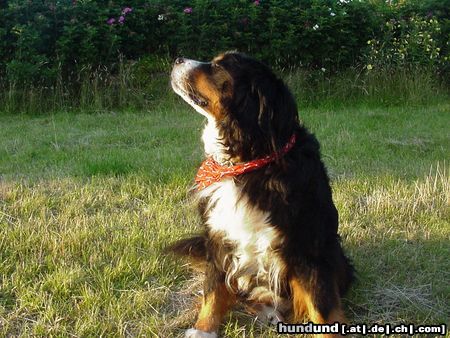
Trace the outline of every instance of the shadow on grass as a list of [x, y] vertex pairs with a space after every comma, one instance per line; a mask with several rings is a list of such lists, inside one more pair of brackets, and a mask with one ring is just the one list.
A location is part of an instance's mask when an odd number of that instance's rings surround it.
[[450, 242], [444, 238], [437, 239], [406, 241], [401, 239], [395, 240], [385, 240], [375, 243], [363, 243], [357, 246], [350, 246], [348, 250], [354, 262], [357, 272], [357, 281], [345, 299], [344, 303], [351, 321], [357, 323], [400, 323], [439, 324], [448, 320], [450, 316], [450, 306], [446, 297], [448, 285], [444, 281], [448, 279], [450, 264], [447, 258], [450, 254]]
[[[435, 325], [445, 323], [450, 316], [450, 309], [446, 295], [445, 281], [450, 268], [447, 258], [450, 254], [450, 245], [447, 239], [443, 239], [409, 241], [399, 240], [387, 240], [375, 243], [363, 243], [359, 246], [353, 246], [348, 249], [357, 270], [357, 280], [343, 300], [344, 310], [350, 324], [395, 324], [406, 323]], [[194, 324], [201, 296], [203, 274], [187, 271], [187, 280], [180, 288], [167, 294], [163, 311], [165, 317], [169, 319], [160, 334], [181, 337], [183, 331]], [[237, 305], [224, 321], [221, 330], [223, 337], [241, 337], [244, 333], [251, 337], [286, 337], [286, 335], [277, 335], [274, 328], [257, 320], [254, 316], [247, 313], [242, 306]]]

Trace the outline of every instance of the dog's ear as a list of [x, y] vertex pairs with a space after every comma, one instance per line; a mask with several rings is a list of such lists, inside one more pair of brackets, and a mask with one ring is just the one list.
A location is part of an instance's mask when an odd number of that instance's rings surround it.
[[[245, 158], [252, 158], [269, 154], [282, 148], [288, 141], [297, 123], [297, 109], [294, 99], [284, 83], [273, 74], [268, 68], [252, 63], [241, 76], [237, 71], [234, 77], [235, 86], [233, 90], [233, 97], [228, 99], [223, 104], [231, 114], [221, 122], [225, 125], [223, 129], [234, 152], [241, 154]], [[248, 71], [253, 68], [257, 70]], [[233, 122], [236, 126], [232, 127]]]
[[258, 95], [259, 108], [258, 115], [258, 124], [265, 137], [272, 151], [276, 151], [282, 148], [291, 136], [297, 119], [297, 107], [294, 98], [284, 83], [280, 80], [276, 78], [270, 81], [268, 80], [254, 84]]

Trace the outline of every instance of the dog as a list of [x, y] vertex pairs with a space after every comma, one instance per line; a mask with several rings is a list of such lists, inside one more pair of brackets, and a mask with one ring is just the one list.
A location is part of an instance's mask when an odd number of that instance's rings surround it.
[[307, 318], [317, 324], [345, 322], [340, 298], [349, 288], [354, 278], [354, 268], [342, 249], [338, 232], [338, 212], [334, 205], [328, 175], [321, 159], [318, 140], [299, 121], [296, 103], [287, 86], [265, 64], [239, 52], [226, 52], [216, 57], [210, 62], [201, 62], [183, 58], [176, 58], [171, 75], [171, 86], [176, 93], [207, 120], [202, 136], [206, 158], [197, 173], [194, 188], [204, 229], [203, 233], [177, 242], [169, 246], [168, 250], [202, 265], [205, 277], [201, 308], [195, 325], [185, 332], [185, 337], [215, 338], [224, 315], [238, 302], [242, 302], [261, 319], [274, 323], [286, 320], [295, 323], [303, 322]]

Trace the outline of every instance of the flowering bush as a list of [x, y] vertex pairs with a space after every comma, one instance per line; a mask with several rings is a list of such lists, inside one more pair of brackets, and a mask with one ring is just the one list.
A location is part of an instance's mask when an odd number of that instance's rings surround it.
[[449, 16], [449, 0], [397, 1], [341, 0], [198, 0], [194, 1], [176, 0], [130, 0], [126, 1], [106, 0], [93, 1], [55, 0], [30, 1], [8, 0], [0, 3], [0, 76], [14, 82], [51, 83], [61, 76], [65, 79], [76, 80], [82, 70], [91, 67], [106, 67], [113, 72], [119, 68], [118, 59], [135, 60], [152, 55], [154, 60], [171, 59], [179, 55], [209, 60], [217, 52], [232, 49], [243, 51], [281, 68], [297, 66], [334, 71], [359, 64], [374, 68], [387, 61], [396, 65], [411, 63], [429, 64], [438, 67], [446, 67], [444, 62], [448, 56]]
[[381, 39], [371, 39], [367, 41], [369, 47], [366, 56], [367, 69], [379, 68], [396, 66], [417, 65], [442, 66], [448, 62], [448, 57], [441, 54], [442, 50], [439, 38], [441, 32], [441, 28], [437, 19], [433, 18], [423, 18], [415, 15], [408, 18], [401, 18], [400, 20], [392, 19], [386, 22], [384, 34], [382, 34]]

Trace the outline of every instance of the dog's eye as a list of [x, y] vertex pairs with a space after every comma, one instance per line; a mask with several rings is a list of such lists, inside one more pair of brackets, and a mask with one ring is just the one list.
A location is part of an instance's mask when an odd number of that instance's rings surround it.
[[212, 68], [214, 69], [218, 69], [222, 67], [216, 63], [212, 63]]

